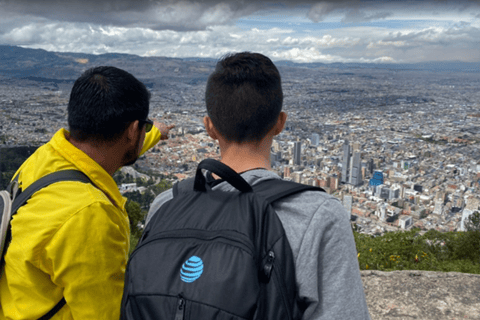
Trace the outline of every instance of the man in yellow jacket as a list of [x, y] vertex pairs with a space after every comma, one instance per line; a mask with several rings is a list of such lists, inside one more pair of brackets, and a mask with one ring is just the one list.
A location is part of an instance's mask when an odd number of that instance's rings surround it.
[[126, 199], [122, 197], [112, 176], [121, 166], [133, 164], [138, 157], [161, 139], [166, 139], [171, 127], [148, 120], [150, 94], [144, 85], [128, 72], [112, 67], [98, 67], [86, 71], [73, 85], [68, 107], [68, 119], [69, 131], [61, 128], [48, 143], [40, 147], [18, 170], [19, 182], [23, 190], [40, 178], [50, 173], [62, 170], [74, 169], [84, 172], [94, 184], [70, 181], [57, 182], [35, 193], [11, 220], [12, 240], [5, 256], [5, 264], [0, 273], [0, 319], [38, 319], [45, 315], [64, 298], [66, 302], [51, 319], [118, 319], [129, 245], [129, 222], [125, 207]]

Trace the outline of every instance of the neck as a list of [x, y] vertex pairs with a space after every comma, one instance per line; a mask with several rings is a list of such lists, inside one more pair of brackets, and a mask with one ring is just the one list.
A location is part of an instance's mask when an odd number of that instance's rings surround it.
[[73, 145], [77, 148], [82, 151], [101, 166], [106, 172], [112, 176], [121, 166], [121, 164], [115, 161], [117, 157], [111, 157], [112, 152], [116, 152], [111, 150], [111, 146], [103, 145], [93, 145], [92, 143], [82, 142], [75, 140], [69, 136], [66, 136], [67, 140]]
[[237, 172], [242, 172], [253, 169], [262, 168], [269, 170], [271, 169], [270, 164], [270, 145], [266, 140], [259, 143], [220, 143], [221, 157], [221, 161]]

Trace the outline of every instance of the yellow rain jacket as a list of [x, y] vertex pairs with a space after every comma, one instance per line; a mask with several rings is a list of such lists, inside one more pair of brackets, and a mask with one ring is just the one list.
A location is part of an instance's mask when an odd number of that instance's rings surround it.
[[[113, 178], [97, 163], [83, 152], [75, 147], [65, 138], [66, 130], [61, 128], [53, 137], [50, 142], [42, 146], [26, 160], [19, 170], [19, 180], [23, 190], [43, 176], [59, 170], [76, 169], [85, 173], [95, 185], [69, 181], [64, 181], [53, 184], [35, 193], [24, 207], [20, 208], [12, 220], [12, 241], [5, 256], [6, 263], [0, 275], [0, 319], [37, 319], [47, 313], [65, 296], [66, 304], [52, 319], [119, 319], [130, 233], [128, 216], [125, 210], [126, 198], [122, 197]], [[154, 127], [146, 135], [142, 153], [155, 145], [160, 139], [160, 132]]]

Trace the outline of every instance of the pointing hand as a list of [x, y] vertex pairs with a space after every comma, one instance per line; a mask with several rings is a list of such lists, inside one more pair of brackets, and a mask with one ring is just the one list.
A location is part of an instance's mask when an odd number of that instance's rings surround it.
[[168, 135], [170, 130], [176, 126], [174, 125], [166, 125], [166, 124], [155, 121], [154, 124], [158, 129], [161, 133], [161, 140], [165, 140], [168, 139]]

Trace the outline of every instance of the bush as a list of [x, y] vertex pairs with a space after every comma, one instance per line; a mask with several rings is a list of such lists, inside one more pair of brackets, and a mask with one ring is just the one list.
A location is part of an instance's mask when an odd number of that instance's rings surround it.
[[371, 269], [388, 271], [395, 270], [410, 270], [453, 271], [480, 274], [480, 232], [475, 231], [463, 232], [447, 232], [443, 233], [431, 230], [422, 236], [418, 235], [419, 229], [413, 229], [406, 232], [391, 232], [378, 237], [361, 234], [354, 231], [354, 235], [358, 254], [358, 261], [361, 270]]
[[130, 226], [130, 254], [136, 246], [141, 235], [143, 230], [139, 225], [141, 224], [144, 219], [146, 212], [141, 209], [140, 205], [136, 202], [131, 200], [127, 200], [125, 207], [129, 218]]

